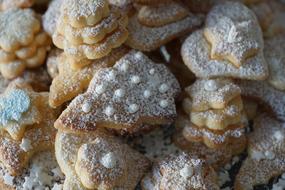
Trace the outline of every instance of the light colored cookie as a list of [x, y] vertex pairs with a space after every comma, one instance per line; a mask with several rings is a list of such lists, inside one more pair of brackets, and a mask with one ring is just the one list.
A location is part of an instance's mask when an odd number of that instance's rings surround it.
[[60, 15], [60, 8], [63, 0], [52, 0], [49, 4], [48, 8], [44, 14], [42, 18], [42, 22], [44, 31], [48, 33], [51, 37], [52, 36], [56, 29], [56, 24], [58, 19]]
[[179, 21], [188, 16], [189, 12], [181, 2], [174, 1], [170, 1], [170, 2], [165, 3], [154, 6], [148, 5], [142, 6], [140, 10], [138, 12], [138, 19], [141, 24], [146, 26], [153, 27], [158, 27], [166, 25], [175, 22]]
[[35, 1], [36, 0], [1, 0], [0, 3], [0, 9], [1, 11], [14, 8], [27, 8], [32, 6]]
[[66, 0], [62, 2], [61, 11], [61, 16], [64, 20], [64, 22], [78, 28], [88, 26], [92, 26], [96, 24], [109, 14], [109, 8], [108, 1], [104, 0]]
[[78, 70], [74, 70], [70, 68], [69, 59], [63, 54], [56, 58], [60, 61], [57, 61], [58, 65], [58, 75], [54, 78], [50, 87], [50, 95], [49, 102], [52, 107], [57, 107], [75, 97], [85, 90], [88, 86], [91, 80], [94, 75], [99, 69], [112, 66], [124, 55], [130, 50], [123, 46], [113, 50], [109, 55], [103, 58], [95, 60], [89, 65]]
[[270, 112], [271, 110], [277, 118], [283, 121], [285, 121], [285, 111], [284, 113], [285, 107], [285, 92], [283, 91], [278, 90], [273, 87], [266, 81], [260, 82], [243, 80], [241, 81], [237, 81], [237, 83], [240, 87], [242, 92], [242, 95], [247, 97], [254, 98], [260, 101], [268, 107]]
[[265, 44], [264, 55], [269, 67], [269, 75], [268, 82], [274, 87], [280, 90], [285, 90], [285, 36], [283, 35], [278, 35], [280, 36], [275, 36], [271, 38], [265, 40]]
[[206, 38], [211, 44], [211, 59], [217, 59], [228, 60], [230, 63], [239, 68], [241, 65], [247, 64], [246, 60], [250, 57], [254, 56], [258, 54], [258, 52], [263, 51], [264, 44], [262, 32], [258, 22], [253, 12], [241, 3], [224, 2], [226, 3], [215, 5], [217, 6], [213, 7], [207, 16], [205, 23], [204, 33]]
[[230, 125], [238, 124], [241, 123], [242, 116], [243, 104], [241, 98], [242, 97], [238, 97], [229, 102], [229, 104], [223, 109], [212, 109], [205, 111], [200, 112], [196, 112], [192, 111], [191, 113], [187, 113], [191, 115], [190, 116], [191, 122], [200, 127], [206, 127], [213, 130], [224, 130]]
[[204, 160], [191, 155], [186, 153], [182, 153], [178, 155], [170, 155], [154, 164], [151, 172], [144, 177], [141, 184], [143, 190], [172, 190], [176, 189], [183, 190], [195, 189], [204, 190], [209, 189], [214, 190], [219, 189], [217, 182], [217, 176], [214, 170]]
[[75, 189], [114, 189], [119, 188], [129, 190], [134, 189], [142, 176], [148, 168], [150, 163], [144, 156], [124, 144], [117, 138], [106, 134], [99, 131], [99, 132], [88, 135], [87, 134], [79, 135], [58, 132], [56, 140], [56, 156], [59, 164], [63, 171], [66, 175], [66, 179], [64, 183], [64, 190]]
[[55, 48], [54, 49], [50, 49], [52, 50], [48, 53], [46, 64], [47, 66], [47, 70], [48, 74], [52, 77], [50, 78], [55, 78], [58, 74], [59, 73], [58, 68], [59, 63], [57, 59], [59, 55], [63, 53], [63, 51], [59, 49]]
[[0, 119], [1, 131], [5, 131], [9, 133], [12, 139], [19, 140], [22, 138], [26, 129], [29, 125], [32, 125], [40, 122], [42, 118], [39, 108], [41, 97], [38, 93], [34, 92], [31, 87], [27, 84], [23, 83], [18, 83], [16, 80], [14, 83], [10, 83], [8, 87], [6, 88], [5, 92], [1, 94], [0, 101], [1, 107], [4, 109], [1, 109]]
[[282, 174], [285, 170], [284, 156], [285, 154], [284, 148], [285, 142], [285, 134], [284, 123], [278, 121], [265, 114], [263, 114], [256, 118], [254, 122], [254, 128], [253, 132], [249, 135], [248, 156], [244, 162], [243, 162], [235, 181], [235, 189], [240, 190], [248, 190], [253, 189], [255, 185], [265, 184], [269, 182], [270, 179], [274, 177]]
[[188, 95], [192, 100], [192, 107], [188, 109], [190, 109], [194, 111], [205, 111], [209, 109], [221, 109], [225, 108], [230, 101], [239, 96], [240, 96], [241, 91], [239, 87], [233, 83], [230, 79], [209, 79], [211, 80], [203, 79], [199, 79], [195, 81], [195, 83], [185, 89], [185, 90]]
[[40, 23], [35, 14], [31, 9], [9, 9], [9, 10], [1, 12], [0, 15], [0, 32], [1, 30], [0, 39], [0, 48], [8, 52], [9, 52], [13, 51], [17, 49], [21, 46], [25, 46], [31, 43], [34, 38], [36, 33], [40, 30]]
[[201, 142], [203, 143], [210, 148], [219, 148], [225, 146], [226, 146], [236, 139], [241, 138], [245, 138], [245, 133], [244, 126], [243, 124], [228, 126], [227, 129], [221, 131], [211, 130], [204, 127], [203, 128], [195, 126], [189, 119], [186, 115], [180, 115], [177, 119], [175, 123], [176, 128], [183, 128], [182, 133], [184, 137], [187, 141], [194, 142]]
[[242, 66], [238, 68], [232, 65], [229, 61], [223, 60], [218, 60], [210, 59], [210, 54], [211, 48], [210, 46], [204, 37], [202, 29], [193, 33], [185, 40], [181, 50], [182, 57], [185, 63], [188, 67], [197, 77], [204, 78], [228, 77], [235, 78], [254, 80], [263, 80], [267, 78], [268, 74], [268, 67], [266, 62], [264, 58], [263, 52], [260, 51], [256, 56], [249, 58], [246, 61]]
[[105, 18], [95, 25], [82, 28], [75, 28], [68, 24], [65, 24], [60, 18], [58, 21], [58, 25], [57, 29], [60, 34], [65, 37], [66, 40], [73, 45], [79, 45], [83, 44], [90, 45], [97, 43], [99, 43], [109, 34], [114, 32], [119, 26], [119, 24], [125, 27], [127, 26], [128, 20], [127, 16], [122, 13], [121, 14], [118, 10], [112, 9], [109, 16]]
[[58, 119], [55, 124], [56, 128], [67, 131], [92, 131], [98, 128], [104, 127], [119, 130], [126, 130], [140, 127], [144, 124], [154, 125], [161, 124], [169, 124], [176, 117], [176, 110], [174, 101], [180, 91], [179, 84], [175, 78], [163, 64], [157, 64], [153, 62], [141, 52], [132, 51], [123, 57], [111, 68], [105, 68], [96, 73], [91, 81], [87, 90], [85, 93], [76, 97]]
[[235, 139], [229, 144], [227, 146], [223, 146], [217, 149], [210, 148], [203, 144], [203, 143], [187, 141], [183, 136], [180, 131], [177, 131], [177, 132], [174, 137], [174, 143], [184, 151], [185, 151], [192, 155], [196, 155], [199, 157], [204, 158], [207, 163], [217, 170], [223, 166], [231, 160], [233, 156], [239, 154], [244, 151], [246, 147], [246, 143], [247, 141], [245, 137], [241, 138]]
[[[120, 26], [113, 32], [107, 35], [103, 40], [98, 43], [90, 45], [85, 44], [79, 45], [73, 45], [69, 43], [63, 36], [56, 32], [54, 33], [53, 37], [53, 41], [58, 48], [63, 49], [66, 54], [67, 55], [73, 58], [78, 59], [98, 59], [103, 57], [109, 54], [112, 50], [112, 49], [116, 48], [120, 46], [124, 43], [128, 36], [128, 31], [122, 26]], [[86, 65], [86, 62], [82, 63], [80, 61], [78, 62], [77, 63], [77, 67], [82, 67]], [[91, 63], [90, 61], [89, 64]]]
[[148, 27], [141, 24], [140, 23], [137, 17], [137, 15], [133, 15], [130, 19], [128, 27], [129, 34], [129, 38], [125, 43], [132, 48], [137, 49], [143, 51], [152, 51], [156, 49], [170, 41], [184, 34], [193, 30], [197, 27], [201, 25], [202, 23], [203, 16], [199, 15], [195, 15], [189, 12], [188, 16], [181, 20], [159, 27]]

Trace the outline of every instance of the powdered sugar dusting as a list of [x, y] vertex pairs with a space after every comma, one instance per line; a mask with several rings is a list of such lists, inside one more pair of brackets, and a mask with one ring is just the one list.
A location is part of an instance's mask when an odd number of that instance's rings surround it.
[[159, 27], [147, 27], [140, 24], [138, 20], [136, 15], [132, 16], [130, 19], [128, 27], [129, 34], [129, 38], [126, 42], [130, 47], [144, 51], [150, 51], [155, 49], [177, 37], [177, 35], [185, 33], [192, 30], [202, 24], [202, 16], [197, 16], [192, 14], [192, 13], [188, 13], [190, 14], [185, 18], [179, 21], [166, 25]]
[[220, 60], [210, 59], [210, 46], [203, 36], [203, 31], [199, 30], [191, 34], [185, 41], [182, 47], [181, 52], [184, 62], [187, 66], [197, 77], [204, 78], [227, 77], [254, 80], [261, 80], [265, 79], [268, 75], [268, 68], [263, 55], [263, 52], [259, 51], [256, 55], [252, 57], [247, 59], [243, 65], [238, 68], [234, 66], [228, 61], [224, 60]]
[[236, 187], [243, 187], [247, 189], [252, 189], [254, 185], [259, 184], [266, 184], [272, 177], [277, 176], [283, 173], [285, 169], [284, 155], [285, 155], [284, 147], [285, 143], [285, 139], [280, 140], [276, 139], [274, 135], [275, 131], [279, 131], [283, 135], [285, 135], [285, 130], [282, 126], [282, 123], [276, 120], [265, 114], [263, 114], [255, 119], [254, 124], [254, 131], [250, 135], [248, 139], [249, 143], [248, 149], [249, 155], [243, 163], [238, 175], [236, 179]]
[[231, 60], [226, 57], [228, 56], [232, 56], [238, 65], [242, 65], [249, 56], [256, 55], [257, 52], [263, 50], [263, 39], [262, 32], [260, 28], [257, 20], [253, 12], [241, 3], [235, 2], [225, 2], [214, 7], [209, 13], [206, 20], [205, 27], [205, 34], [207, 38], [212, 44], [212, 49], [211, 51], [212, 55], [219, 55], [225, 59]]
[[179, 189], [183, 190], [192, 189], [219, 189], [219, 187], [215, 180], [216, 178], [216, 173], [212, 170], [206, 165], [205, 161], [194, 156], [191, 156], [185, 153], [181, 153], [178, 155], [170, 155], [154, 164], [152, 171], [145, 177], [143, 178], [142, 183], [143, 188], [148, 190], [164, 188], [165, 189]]
[[43, 16], [42, 18], [43, 22], [43, 27], [46, 32], [51, 36], [55, 32], [56, 28], [56, 24], [58, 19], [60, 15], [60, 8], [63, 1], [64, 0], [53, 0], [49, 5], [48, 9], [47, 10]]
[[266, 81], [259, 82], [242, 80], [243, 81], [237, 81], [237, 83], [240, 87], [242, 91], [242, 95], [257, 98], [262, 101], [271, 108], [278, 118], [284, 121], [285, 121], [285, 115], [284, 111], [285, 109], [285, 92], [283, 91], [278, 90], [274, 88]]
[[30, 106], [30, 100], [31, 102], [29, 95], [23, 90], [17, 89], [15, 89], [10, 91], [5, 94], [0, 96], [0, 124], [3, 126], [5, 126], [8, 122], [13, 120], [18, 121], [21, 119], [22, 114], [28, 110]]
[[196, 111], [205, 111], [211, 108], [219, 109], [223, 108], [233, 99], [238, 96], [239, 96], [241, 91], [239, 87], [233, 83], [230, 79], [214, 79], [210, 80], [204, 79], [197, 79], [194, 84], [190, 86], [185, 89], [186, 93], [191, 97], [192, 101], [192, 106], [191, 108]]
[[[123, 125], [125, 127], [130, 127], [143, 121], [139, 121], [141, 117], [156, 118], [164, 118], [169, 121], [176, 116], [176, 110], [174, 100], [180, 90], [179, 84], [175, 78], [163, 64], [155, 64], [144, 55], [140, 59], [136, 59], [136, 51], [132, 51], [121, 59], [111, 68], [101, 69], [93, 78], [86, 93], [75, 98], [65, 111], [61, 115], [57, 122], [64, 126], [79, 130], [95, 130], [97, 125], [100, 126], [102, 121]], [[78, 109], [87, 99], [92, 105], [92, 109], [89, 113], [85, 113]], [[117, 89], [124, 89], [125, 93], [123, 98], [114, 98], [114, 93], [116, 93]], [[110, 72], [116, 73], [116, 80], [109, 82], [106, 77], [108, 76]], [[165, 84], [170, 89], [163, 93], [159, 91], [160, 84]], [[145, 89], [148, 89], [152, 94], [152, 98], [144, 98]], [[105, 110], [108, 106], [112, 106], [112, 114], [107, 115]], [[128, 62], [128, 73], [121, 69]], [[149, 70], [154, 68], [156, 71], [153, 75], [149, 74]], [[100, 86], [104, 86], [104, 90], [97, 90]]]

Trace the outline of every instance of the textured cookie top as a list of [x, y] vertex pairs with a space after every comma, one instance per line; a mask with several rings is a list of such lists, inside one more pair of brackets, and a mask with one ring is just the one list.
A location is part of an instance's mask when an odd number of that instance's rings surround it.
[[133, 15], [130, 19], [128, 27], [129, 34], [129, 38], [126, 42], [126, 44], [135, 49], [143, 51], [151, 51], [156, 49], [175, 38], [194, 29], [202, 24], [203, 18], [201, 15], [195, 15], [189, 12], [188, 16], [176, 22], [171, 23], [163, 26], [157, 27], [148, 27], [141, 24], [140, 23], [137, 17], [137, 15]]
[[68, 23], [75, 27], [78, 27], [91, 26], [95, 24], [101, 20], [103, 18], [108, 15], [109, 11], [109, 8], [108, 1], [104, 0], [64, 0], [61, 7], [61, 14], [66, 23]]
[[285, 134], [284, 123], [281, 122], [271, 117], [266, 114], [262, 114], [255, 119], [254, 124], [254, 130], [249, 136], [248, 141], [249, 139], [248, 151], [249, 155], [245, 161], [244, 161], [236, 179], [235, 186], [236, 188], [249, 189], [253, 189], [254, 186], [260, 184], [266, 184], [273, 177], [280, 175], [284, 172], [285, 166], [284, 158], [285, 154], [284, 148], [285, 144]]
[[[195, 189], [199, 189], [203, 190], [210, 189], [219, 189], [219, 188], [216, 182], [216, 174], [213, 169], [206, 164], [204, 160], [198, 158], [185, 153], [181, 153], [178, 155], [170, 155], [157, 163], [153, 166], [153, 170], [151, 176], [154, 182], [157, 182], [153, 185], [157, 185], [158, 189], [178, 189], [182, 190]], [[143, 186], [150, 187], [150, 184], [151, 180], [147, 180], [147, 177], [142, 180]]]
[[43, 20], [43, 27], [46, 32], [51, 36], [55, 32], [56, 28], [56, 23], [60, 15], [60, 8], [63, 1], [64, 0], [53, 0], [49, 5], [49, 6], [47, 10], [43, 16], [42, 18]]
[[165, 65], [153, 63], [150, 59], [140, 52], [132, 51], [119, 60], [112, 68], [101, 69], [93, 78], [86, 93], [83, 94], [74, 99], [68, 107], [62, 114], [55, 124], [57, 128], [80, 130], [94, 130], [98, 127], [109, 127], [118, 129], [127, 128], [144, 123], [167, 123], [173, 119], [176, 115], [176, 110], [174, 102], [174, 98], [178, 95], [180, 88], [178, 83], [174, 76], [168, 70]]
[[1, 106], [0, 113], [0, 125], [6, 125], [8, 122], [13, 120], [18, 121], [21, 119], [23, 113], [27, 111], [29, 109], [31, 101], [29, 96], [26, 91], [19, 89], [12, 89], [11, 91], [7, 92], [3, 97], [3, 94], [0, 98], [0, 108]]
[[215, 109], [221, 109], [226, 107], [226, 106], [231, 100], [240, 95], [240, 88], [236, 85], [229, 79], [197, 79], [194, 84], [190, 86], [185, 89], [186, 93], [191, 97], [192, 101], [192, 110], [195, 111], [205, 111], [212, 108]]
[[94, 189], [100, 188], [107, 189], [134, 189], [139, 180], [149, 167], [149, 162], [146, 157], [132, 149], [115, 137], [109, 135], [103, 131], [96, 131], [95, 133], [78, 135], [79, 134], [64, 133], [60, 131], [57, 135], [56, 142], [56, 154], [58, 162], [63, 171], [66, 175], [66, 181], [72, 180], [78, 177], [69, 188], [75, 188], [76, 184], [83, 188]]
[[180, 3], [175, 1], [171, 1], [171, 2], [161, 4], [157, 6], [142, 6], [138, 13], [138, 19], [141, 24], [152, 27], [157, 27], [161, 26], [178, 21], [184, 18], [188, 15], [189, 11], [188, 10], [184, 5]]
[[40, 23], [35, 14], [31, 9], [11, 9], [6, 11], [0, 12], [0, 47], [6, 51], [12, 51], [19, 48], [21, 46], [28, 45], [34, 38], [34, 34], [39, 31], [40, 27]]
[[[187, 117], [185, 116], [181, 116], [177, 119], [176, 123], [176, 127], [183, 127], [183, 134], [186, 139], [188, 138], [186, 137], [193, 138], [198, 138], [202, 142], [205, 138], [216, 144], [224, 144], [230, 142], [231, 137], [232, 138], [239, 138], [245, 134], [245, 130], [243, 125], [229, 126], [228, 129], [219, 132], [211, 130], [206, 128], [202, 128], [198, 127], [191, 123]], [[191, 141], [191, 139], [188, 140]]]
[[257, 54], [257, 52], [263, 50], [263, 36], [257, 20], [253, 12], [241, 3], [225, 2], [227, 3], [220, 4], [216, 6], [211, 10], [207, 16], [205, 24], [205, 35], [212, 45], [211, 54], [214, 57], [220, 57], [226, 59], [230, 61], [237, 66], [241, 66], [249, 56], [253, 56]]
[[9, 9], [18, 7], [19, 8], [24, 8], [31, 7], [35, 1], [36, 0], [0, 0], [0, 9], [1, 11]]
[[[94, 141], [87, 144], [83, 144], [78, 151], [78, 155], [76, 165], [76, 169], [77, 173], [85, 187], [92, 189], [95, 188], [104, 188], [109, 189], [117, 187], [121, 187], [127, 189], [132, 189], [137, 185], [133, 181], [127, 182], [125, 181], [125, 177], [128, 176], [140, 174], [148, 168], [148, 160], [142, 155], [121, 142], [117, 139], [113, 137], [109, 137], [105, 138], [97, 137]], [[130, 177], [126, 180], [132, 180], [132, 177]], [[133, 187], [127, 187], [131, 183]], [[134, 172], [138, 174], [132, 173]]]
[[271, 109], [274, 113], [280, 120], [285, 121], [285, 112], [284, 114], [285, 106], [285, 92], [283, 91], [278, 90], [272, 87], [267, 81], [259, 82], [254, 81], [240, 80], [242, 81], [237, 81], [237, 83], [240, 87], [242, 92], [242, 95], [257, 98], [270, 107]]
[[271, 85], [277, 89], [281, 90], [285, 90], [285, 36], [283, 35], [279, 35], [281, 36], [276, 36], [272, 38], [266, 39], [265, 43], [264, 54], [269, 67], [269, 76], [268, 81]]
[[41, 118], [41, 114], [38, 108], [40, 102], [41, 95], [33, 91], [29, 85], [25, 84], [21, 84], [16, 81], [9, 84], [4, 93], [0, 95], [0, 125], [2, 131], [7, 131], [11, 135], [13, 139], [18, 139], [22, 137], [25, 130], [27, 126], [40, 122]]
[[257, 55], [247, 59], [245, 63], [240, 67], [238, 68], [232, 65], [229, 61], [212, 59], [211, 60], [210, 55], [211, 48], [210, 46], [204, 37], [202, 29], [191, 34], [185, 41], [182, 46], [181, 52], [182, 56], [184, 62], [187, 66], [197, 77], [204, 78], [228, 77], [235, 78], [247, 79], [252, 80], [264, 80], [268, 75], [268, 67], [265, 61], [264, 56], [261, 50]]

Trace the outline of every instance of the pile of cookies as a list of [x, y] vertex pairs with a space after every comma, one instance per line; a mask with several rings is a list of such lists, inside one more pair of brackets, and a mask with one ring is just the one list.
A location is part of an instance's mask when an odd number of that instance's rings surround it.
[[285, 189], [285, 28], [285, 3], [279, 0], [81, 0], [0, 0], [0, 190], [31, 190], [38, 189], [61, 190], [108, 190], [113, 189], [134, 190], [216, 190]]

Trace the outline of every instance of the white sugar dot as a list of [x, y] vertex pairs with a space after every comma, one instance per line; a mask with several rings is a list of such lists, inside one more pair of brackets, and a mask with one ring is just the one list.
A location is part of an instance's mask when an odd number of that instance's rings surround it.
[[135, 55], [136, 60], [137, 59], [141, 59], [143, 56], [144, 55], [140, 52], [137, 52]]
[[161, 100], [159, 103], [160, 107], [165, 108], [169, 105], [168, 101], [166, 100]]
[[137, 84], [141, 82], [141, 80], [139, 76], [136, 75], [131, 77], [131, 82], [135, 84]]
[[253, 151], [251, 155], [252, 158], [258, 161], [264, 158], [264, 154], [262, 152], [258, 151]]
[[82, 111], [86, 113], [90, 112], [91, 110], [91, 104], [89, 102], [85, 102], [82, 106]]
[[144, 95], [145, 98], [149, 98], [151, 95], [151, 91], [149, 90], [145, 90], [143, 95]]
[[189, 178], [189, 177], [193, 176], [193, 168], [187, 165], [183, 167], [179, 172], [180, 176], [181, 176], [185, 179]]
[[116, 158], [115, 154], [110, 152], [110, 153], [105, 154], [101, 159], [100, 162], [104, 167], [110, 169], [115, 167], [116, 165]]
[[216, 81], [212, 80], [207, 80], [209, 81], [206, 81], [204, 85], [204, 89], [208, 91], [216, 91], [218, 89], [218, 85]]
[[284, 135], [280, 132], [282, 131], [275, 131], [274, 134], [274, 138], [279, 141], [280, 141], [284, 139]]
[[31, 149], [32, 149], [31, 141], [29, 139], [23, 138], [20, 145], [21, 149], [25, 151], [26, 152], [30, 150]]
[[130, 113], [134, 113], [138, 111], [139, 110], [139, 106], [136, 104], [131, 104], [129, 107], [129, 111]]
[[9, 173], [4, 173], [6, 174], [3, 176], [4, 183], [7, 185], [12, 186], [14, 185], [13, 180], [14, 182], [14, 177], [8, 174]]
[[121, 64], [120, 69], [120, 70], [125, 72], [128, 71], [129, 65], [129, 63], [127, 62], [125, 62]]
[[125, 93], [126, 92], [122, 89], [119, 89], [115, 90], [114, 94], [115, 96], [120, 98], [123, 97], [124, 97]]
[[155, 73], [155, 68], [154, 70], [153, 68], [149, 70], [149, 74], [152, 75]]
[[169, 88], [167, 84], [162, 84], [161, 86], [160, 84], [159, 91], [160, 93], [164, 93], [168, 91]]
[[271, 160], [275, 158], [275, 156], [274, 152], [268, 151], [266, 151], [265, 154], [266, 158], [270, 160]]
[[105, 110], [105, 114], [108, 116], [112, 116], [113, 115], [115, 110], [114, 109], [112, 106], [107, 106]]
[[116, 73], [114, 71], [110, 71], [107, 75], [107, 79], [110, 80], [108, 81], [115, 80], [116, 76]]
[[96, 86], [95, 90], [97, 94], [101, 94], [105, 92], [106, 88], [106, 86], [102, 84], [97, 86]]

